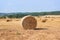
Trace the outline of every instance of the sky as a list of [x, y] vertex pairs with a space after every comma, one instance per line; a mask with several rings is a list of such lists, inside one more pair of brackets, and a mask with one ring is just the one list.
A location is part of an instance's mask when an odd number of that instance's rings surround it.
[[51, 11], [60, 11], [60, 0], [0, 0], [0, 12], [6, 13], [15, 12], [43, 12], [48, 11], [46, 12]]

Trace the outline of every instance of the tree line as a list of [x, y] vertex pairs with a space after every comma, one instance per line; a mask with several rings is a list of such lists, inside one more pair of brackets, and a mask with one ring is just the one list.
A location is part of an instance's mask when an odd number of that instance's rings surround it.
[[9, 13], [5, 15], [1, 16], [0, 17], [1, 18], [7, 18], [5, 17], [12, 18], [21, 18], [27, 15], [37, 16], [48, 15], [60, 15], [60, 11], [55, 11], [53, 12], [29, 12], [21, 13], [23, 12], [15, 13]]

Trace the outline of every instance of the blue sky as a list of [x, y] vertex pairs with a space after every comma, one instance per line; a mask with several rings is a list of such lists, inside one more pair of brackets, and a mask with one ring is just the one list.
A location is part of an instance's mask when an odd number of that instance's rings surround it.
[[60, 0], [0, 0], [0, 12], [6, 12], [4, 13], [11, 12], [36, 12], [49, 11], [60, 11]]

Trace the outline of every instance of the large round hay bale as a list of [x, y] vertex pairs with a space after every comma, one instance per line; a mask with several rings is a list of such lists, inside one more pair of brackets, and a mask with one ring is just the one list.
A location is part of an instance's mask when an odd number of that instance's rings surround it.
[[37, 24], [37, 19], [36, 21], [35, 17], [31, 16], [26, 16], [22, 18], [21, 23], [22, 27], [25, 29], [32, 29], [36, 28]]

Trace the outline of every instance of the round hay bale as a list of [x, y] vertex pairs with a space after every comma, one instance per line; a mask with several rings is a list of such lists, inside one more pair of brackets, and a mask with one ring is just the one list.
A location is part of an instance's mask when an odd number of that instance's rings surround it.
[[9, 22], [13, 20], [8, 19], [5, 21]]
[[36, 21], [35, 17], [31, 16], [26, 16], [22, 18], [21, 23], [22, 27], [25, 29], [32, 29], [36, 28], [37, 24], [37, 19]]
[[42, 19], [43, 24], [44, 23], [48, 20], [44, 18], [45, 19]]

